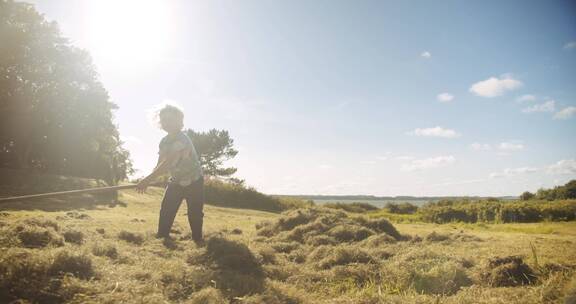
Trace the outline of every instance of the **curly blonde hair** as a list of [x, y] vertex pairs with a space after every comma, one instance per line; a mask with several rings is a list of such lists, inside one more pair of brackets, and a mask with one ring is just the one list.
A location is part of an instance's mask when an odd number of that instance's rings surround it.
[[174, 118], [179, 120], [183, 125], [184, 114], [183, 110], [178, 106], [172, 103], [164, 102], [152, 108], [149, 114], [151, 120], [157, 127], [161, 127], [161, 118], [165, 116], [165, 115], [169, 115]]

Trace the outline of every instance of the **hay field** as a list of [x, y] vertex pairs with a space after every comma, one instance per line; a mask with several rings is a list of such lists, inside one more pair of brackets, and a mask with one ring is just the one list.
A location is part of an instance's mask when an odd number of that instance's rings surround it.
[[392, 223], [383, 218], [371, 218], [320, 207], [295, 210], [280, 214], [234, 208], [205, 207], [205, 246], [198, 247], [191, 240], [183, 203], [176, 218], [171, 240], [154, 239], [162, 188], [150, 188], [145, 196], [126, 190], [120, 196], [121, 204], [83, 203], [81, 209], [73, 209], [74, 198], [68, 198], [63, 206], [56, 201], [41, 201], [3, 204], [0, 209], [0, 302], [37, 303], [574, 303], [576, 299], [576, 228], [575, 222], [524, 224], [460, 224]]

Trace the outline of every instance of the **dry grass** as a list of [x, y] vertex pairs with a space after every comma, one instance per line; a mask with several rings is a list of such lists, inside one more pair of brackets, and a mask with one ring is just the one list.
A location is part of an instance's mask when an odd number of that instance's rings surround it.
[[[430, 224], [393, 224], [381, 218], [367, 218], [333, 209], [319, 208], [296, 210], [280, 214], [242, 209], [205, 206], [205, 224], [206, 246], [198, 247], [190, 240], [185, 203], [178, 214], [172, 231], [174, 239], [169, 242], [154, 238], [162, 189], [150, 188], [148, 196], [129, 191], [121, 192], [121, 200], [127, 204], [86, 209], [67, 209], [60, 207], [24, 210], [6, 209], [0, 215], [0, 303], [20, 300], [42, 303], [352, 303], [562, 303], [576, 300], [576, 247], [574, 223], [554, 223], [490, 225]], [[531, 280], [522, 281], [525, 275]]]

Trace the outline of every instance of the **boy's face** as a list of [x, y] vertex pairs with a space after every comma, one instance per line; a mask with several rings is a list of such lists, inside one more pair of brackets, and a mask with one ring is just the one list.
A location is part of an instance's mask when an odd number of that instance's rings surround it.
[[164, 130], [169, 133], [173, 133], [181, 130], [183, 126], [181, 120], [176, 115], [167, 113], [160, 116], [160, 124], [163, 130]]

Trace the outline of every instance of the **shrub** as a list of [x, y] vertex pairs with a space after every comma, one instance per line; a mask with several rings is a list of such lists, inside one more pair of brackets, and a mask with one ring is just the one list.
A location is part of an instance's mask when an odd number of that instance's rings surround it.
[[358, 202], [348, 203], [342, 203], [336, 202], [338, 203], [327, 203], [322, 206], [329, 208], [343, 210], [345, 211], [355, 213], [365, 213], [371, 211], [379, 210], [379, 208], [371, 204], [367, 203]]
[[394, 203], [390, 202], [385, 205], [384, 209], [390, 213], [401, 214], [413, 214], [418, 210], [417, 206], [407, 202], [401, 203]]
[[523, 223], [547, 221], [571, 221], [576, 220], [576, 200], [556, 201], [540, 201], [536, 200], [524, 201], [497, 201], [481, 200], [475, 201], [463, 200], [461, 201], [453, 201], [449, 204], [432, 203], [425, 206], [419, 210], [422, 220], [429, 222], [439, 223], [458, 222], [476, 223], [476, 222], [499, 223], [507, 223], [518, 222]]
[[230, 183], [214, 179], [206, 180], [205, 187], [205, 201], [209, 204], [217, 206], [239, 208], [251, 209], [274, 212], [279, 212], [284, 210], [309, 206], [310, 204], [302, 200], [295, 198], [282, 197], [282, 198], [270, 196], [259, 192], [253, 188], [244, 186], [243, 184]]

